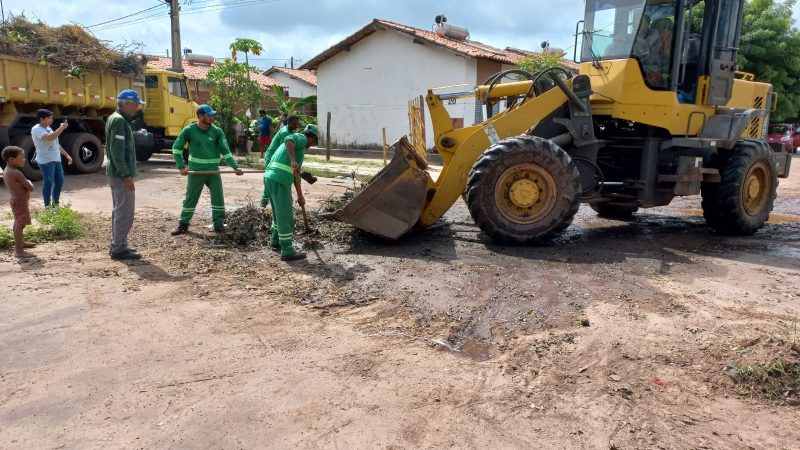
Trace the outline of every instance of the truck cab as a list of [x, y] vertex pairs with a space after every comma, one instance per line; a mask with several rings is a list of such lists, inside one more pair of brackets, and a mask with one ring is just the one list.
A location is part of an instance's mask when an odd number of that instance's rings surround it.
[[198, 106], [190, 97], [186, 77], [182, 74], [167, 70], [147, 67], [145, 77], [145, 94], [146, 104], [142, 111], [142, 115], [134, 121], [134, 125], [138, 160], [145, 161], [154, 153], [170, 149], [175, 139], [182, 129], [196, 120], [196, 110]]

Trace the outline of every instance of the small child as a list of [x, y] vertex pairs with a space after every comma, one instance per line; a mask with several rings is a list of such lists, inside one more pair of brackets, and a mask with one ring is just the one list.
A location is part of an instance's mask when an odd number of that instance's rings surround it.
[[23, 242], [23, 233], [25, 226], [32, 224], [29, 206], [30, 193], [33, 189], [33, 185], [23, 174], [20, 170], [26, 163], [25, 152], [18, 146], [7, 146], [2, 151], [2, 158], [7, 165], [3, 173], [3, 179], [6, 186], [11, 192], [10, 204], [14, 217], [13, 229], [15, 242], [15, 256], [19, 258], [27, 258], [36, 256], [24, 250], [35, 247], [35, 244]]

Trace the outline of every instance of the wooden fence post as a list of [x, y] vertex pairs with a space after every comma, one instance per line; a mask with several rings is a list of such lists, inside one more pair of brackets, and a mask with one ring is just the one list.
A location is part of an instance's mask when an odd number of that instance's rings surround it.
[[387, 164], [387, 146], [386, 131], [386, 127], [382, 128], [383, 140], [383, 161], [385, 167]]
[[331, 139], [330, 135], [331, 117], [331, 113], [329, 110], [327, 113], [326, 136], [326, 161], [330, 161], [331, 153]]

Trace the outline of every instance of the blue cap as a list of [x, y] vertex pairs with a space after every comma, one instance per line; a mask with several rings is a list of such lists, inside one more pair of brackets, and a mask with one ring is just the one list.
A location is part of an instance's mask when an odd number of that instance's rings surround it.
[[120, 92], [117, 97], [117, 100], [123, 101], [131, 101], [135, 102], [139, 104], [145, 104], [145, 102], [141, 100], [138, 95], [137, 91], [131, 89], [127, 89]]
[[199, 116], [199, 114], [203, 114], [213, 116], [217, 114], [217, 112], [212, 109], [208, 104], [202, 104], [197, 108], [196, 112]]

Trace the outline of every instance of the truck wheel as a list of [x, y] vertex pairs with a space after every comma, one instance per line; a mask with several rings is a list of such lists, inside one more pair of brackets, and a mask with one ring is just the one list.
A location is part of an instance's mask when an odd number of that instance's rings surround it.
[[151, 147], [144, 147], [136, 146], [136, 160], [139, 162], [145, 162], [149, 160], [154, 153]]
[[36, 163], [32, 161], [35, 154], [35, 148], [32, 137], [28, 135], [14, 137], [11, 142], [11, 145], [22, 148], [26, 156], [26, 161], [25, 165], [21, 170], [24, 175], [31, 181], [39, 181], [43, 179], [43, 176], [39, 167]]
[[733, 151], [727, 155], [715, 154], [716, 166], [720, 170], [721, 183], [702, 183], [702, 206], [704, 217], [708, 225], [721, 234], [736, 235], [749, 235], [761, 228], [768, 218], [775, 201], [778, 182], [775, 170], [775, 161], [769, 148], [758, 141], [742, 140], [737, 143]]
[[551, 141], [536, 136], [520, 136], [504, 140], [485, 151], [475, 164], [468, 179], [466, 199], [471, 215], [482, 231], [496, 241], [508, 244], [542, 244], [554, 237], [569, 226], [578, 209], [581, 186], [578, 168], [566, 152]]
[[61, 144], [73, 159], [73, 164], [67, 168], [73, 173], [82, 173], [80, 174], [92, 173], [100, 170], [104, 161], [104, 148], [100, 140], [92, 134], [88, 133], [71, 133], [61, 138]]
[[620, 219], [625, 220], [630, 219], [633, 214], [638, 211], [638, 206], [630, 204], [623, 204], [603, 202], [601, 203], [596, 203], [589, 205], [600, 217], [612, 219]]

